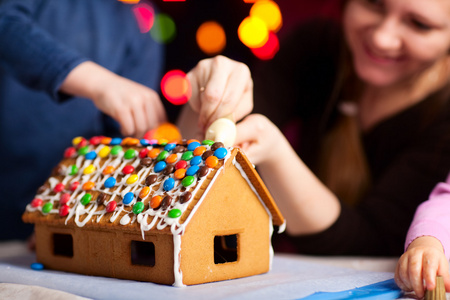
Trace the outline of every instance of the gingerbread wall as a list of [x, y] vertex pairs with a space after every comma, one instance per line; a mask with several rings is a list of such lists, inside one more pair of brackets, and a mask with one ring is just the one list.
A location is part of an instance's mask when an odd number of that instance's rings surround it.
[[[188, 225], [182, 238], [181, 251], [181, 268], [183, 275], [183, 283], [187, 285], [243, 277], [268, 272], [270, 265], [270, 252], [271, 248], [270, 237], [271, 224], [270, 217], [257, 197], [235, 166], [231, 165], [225, 169], [220, 178], [216, 180], [203, 202]], [[215, 264], [214, 259], [214, 236], [237, 235], [237, 260], [233, 262]]]

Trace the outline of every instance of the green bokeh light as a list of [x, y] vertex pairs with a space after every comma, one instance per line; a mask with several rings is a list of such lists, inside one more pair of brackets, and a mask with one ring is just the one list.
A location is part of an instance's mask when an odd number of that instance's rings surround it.
[[175, 38], [176, 34], [176, 26], [174, 20], [167, 14], [162, 13], [156, 15], [153, 26], [150, 32], [151, 37], [158, 43], [166, 44], [170, 42]]

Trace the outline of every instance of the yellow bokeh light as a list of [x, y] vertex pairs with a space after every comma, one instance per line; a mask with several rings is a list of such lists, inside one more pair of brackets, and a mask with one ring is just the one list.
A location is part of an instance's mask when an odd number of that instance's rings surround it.
[[274, 1], [266, 0], [262, 0], [255, 2], [250, 11], [250, 16], [259, 18], [265, 22], [269, 31], [277, 32], [281, 28], [282, 24], [282, 16], [278, 5]]
[[238, 34], [239, 38], [247, 47], [252, 48], [258, 48], [264, 45], [267, 41], [269, 36], [269, 32], [265, 22], [257, 17], [249, 16], [244, 19], [241, 23], [238, 29]]
[[209, 55], [213, 55], [218, 54], [224, 50], [226, 43], [226, 37], [225, 32], [222, 26], [218, 23], [214, 21], [207, 21], [202, 24], [198, 29], [196, 35], [197, 44], [201, 50], [205, 53]]

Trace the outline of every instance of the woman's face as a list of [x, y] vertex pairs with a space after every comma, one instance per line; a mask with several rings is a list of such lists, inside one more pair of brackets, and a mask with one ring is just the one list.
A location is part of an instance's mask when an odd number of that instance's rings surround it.
[[377, 86], [387, 86], [407, 80], [418, 74], [449, 53], [450, 47], [450, 0], [349, 0], [344, 13], [344, 29], [347, 42], [351, 51], [356, 72], [361, 79], [369, 84]]

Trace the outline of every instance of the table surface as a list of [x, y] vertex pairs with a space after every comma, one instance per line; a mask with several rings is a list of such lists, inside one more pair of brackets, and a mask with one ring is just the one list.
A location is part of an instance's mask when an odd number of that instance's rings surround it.
[[[244, 295], [248, 299], [267, 299], [275, 297], [289, 299], [304, 297], [311, 293], [304, 290], [332, 292], [347, 290], [375, 283], [393, 278], [397, 258], [345, 257], [320, 257], [301, 255], [287, 255], [279, 254], [275, 255], [273, 267], [269, 273], [235, 280], [206, 284], [184, 288], [177, 288], [148, 283], [89, 276], [46, 270], [42, 272], [34, 271], [29, 268], [30, 263], [34, 262], [35, 256], [27, 250], [26, 245], [22, 242], [0, 243], [0, 298], [17, 299], [23, 299], [30, 295], [35, 299], [68, 299], [103, 298], [108, 299], [115, 297], [132, 296], [136, 299], [151, 292], [155, 296], [161, 295], [166, 299], [220, 299], [238, 299]], [[415, 299], [408, 295], [401, 299]], [[98, 293], [103, 287], [105, 293]], [[123, 294], [124, 289], [129, 292]], [[221, 291], [219, 295], [214, 291]]]

